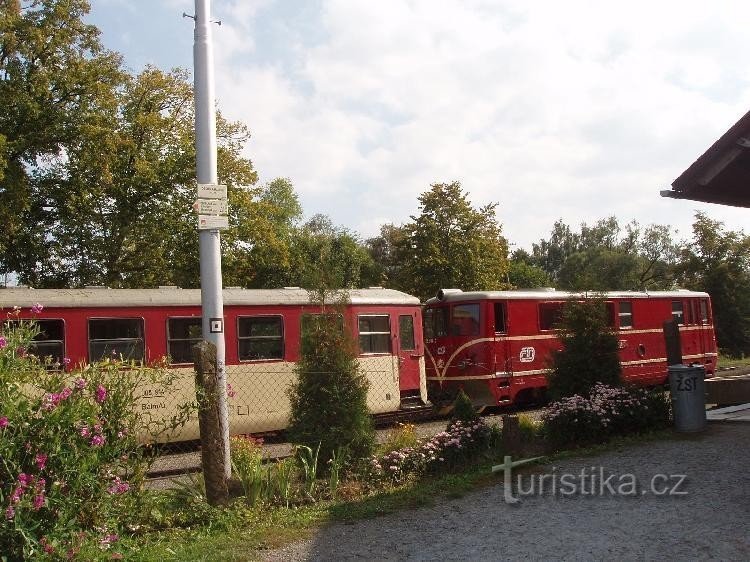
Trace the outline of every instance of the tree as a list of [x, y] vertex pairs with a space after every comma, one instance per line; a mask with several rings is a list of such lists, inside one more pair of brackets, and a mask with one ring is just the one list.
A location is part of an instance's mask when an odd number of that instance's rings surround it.
[[399, 240], [397, 254], [403, 266], [403, 275], [400, 288], [423, 299], [431, 297], [441, 288], [461, 288], [465, 290], [495, 290], [507, 287], [506, 275], [508, 270], [507, 242], [503, 236], [495, 214], [497, 204], [489, 204], [478, 209], [473, 208], [459, 182], [448, 184], [433, 184], [430, 190], [419, 196], [420, 214], [403, 226], [404, 236]]
[[353, 233], [344, 228], [334, 226], [330, 218], [324, 215], [318, 214], [309, 219], [295, 234], [293, 242], [294, 264], [290, 277], [292, 284], [310, 289], [322, 286], [331, 289], [352, 288], [377, 284], [379, 281], [376, 266], [366, 248]]
[[320, 466], [327, 467], [326, 461], [344, 447], [353, 458], [359, 459], [370, 455], [374, 446], [374, 431], [367, 405], [368, 382], [361, 371], [357, 358], [358, 350], [344, 319], [345, 294], [340, 295], [338, 304], [330, 307], [325, 300], [333, 295], [322, 284], [319, 289], [311, 292], [311, 301], [320, 307], [320, 314], [303, 316], [300, 358], [295, 367], [297, 379], [292, 385], [289, 392], [291, 407], [290, 422], [287, 433], [293, 443], [305, 445], [314, 450], [320, 445]]
[[[194, 121], [192, 87], [185, 72], [177, 70], [167, 73], [148, 66], [139, 76], [123, 76], [112, 105], [78, 135], [75, 143], [68, 147], [66, 157], [36, 173], [37, 204], [45, 206], [46, 212], [41, 221], [43, 232], [38, 232], [38, 225], [31, 225], [27, 237], [39, 239], [33, 253], [20, 254], [17, 269], [21, 281], [36, 286], [76, 286], [92, 284], [114, 287], [144, 287], [165, 284], [193, 287], [198, 285], [198, 239], [195, 215], [191, 208], [195, 195]], [[240, 157], [239, 152], [249, 135], [244, 125], [229, 122], [217, 116], [219, 181], [229, 186], [230, 220], [231, 228], [223, 233], [222, 246], [229, 284], [237, 277], [238, 253], [242, 253], [243, 243], [252, 238], [253, 190], [247, 187], [256, 181], [256, 175], [249, 160]]]
[[711, 297], [718, 345], [729, 355], [737, 356], [750, 354], [750, 237], [739, 231], [726, 231], [722, 222], [709, 219], [705, 214], [698, 212], [695, 216], [692, 241], [684, 243], [678, 268], [678, 279], [686, 288], [708, 292]]
[[600, 298], [586, 298], [579, 301], [570, 301], [565, 305], [557, 327], [558, 336], [562, 344], [562, 349], [552, 354], [552, 371], [547, 375], [548, 391], [551, 398], [555, 400], [577, 394], [586, 396], [596, 383], [603, 383], [610, 386], [619, 386], [621, 382], [621, 368], [618, 349], [618, 342], [615, 332], [609, 327], [607, 310], [605, 301]]
[[570, 290], [626, 290], [667, 289], [673, 285], [677, 252], [669, 227], [661, 225], [651, 225], [643, 229], [634, 221], [622, 227], [614, 216], [597, 221], [592, 227], [582, 222], [579, 232], [575, 232], [560, 220], [555, 223], [549, 240], [542, 239], [538, 244], [534, 244], [530, 262], [541, 267], [551, 277], [557, 287]]
[[525, 250], [517, 249], [513, 253], [509, 262], [508, 280], [512, 287], [520, 289], [527, 288], [534, 288], [551, 286], [551, 280], [546, 272], [541, 268], [533, 264], [532, 258]]
[[405, 239], [406, 233], [403, 227], [388, 223], [381, 226], [379, 236], [371, 238], [366, 241], [366, 247], [372, 258], [376, 268], [376, 273], [380, 280], [381, 285], [387, 287], [401, 288], [405, 285], [403, 264], [399, 249], [405, 247]]
[[33, 0], [22, 6], [19, 0], [3, 0], [0, 4], [0, 108], [0, 182], [0, 265], [6, 272], [28, 270], [45, 260], [48, 243], [46, 233], [52, 219], [49, 215], [48, 202], [39, 178], [50, 164], [57, 162], [79, 143], [80, 134], [101, 121], [101, 112], [112, 108], [114, 90], [122, 78], [119, 55], [104, 50], [98, 39], [99, 32], [95, 27], [84, 23], [82, 18], [90, 11], [87, 0]]

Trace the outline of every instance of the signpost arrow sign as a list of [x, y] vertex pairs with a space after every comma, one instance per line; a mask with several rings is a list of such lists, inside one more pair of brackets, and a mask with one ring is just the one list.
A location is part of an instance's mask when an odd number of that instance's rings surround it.
[[228, 204], [226, 199], [197, 199], [193, 205], [193, 209], [200, 215], [228, 215]]

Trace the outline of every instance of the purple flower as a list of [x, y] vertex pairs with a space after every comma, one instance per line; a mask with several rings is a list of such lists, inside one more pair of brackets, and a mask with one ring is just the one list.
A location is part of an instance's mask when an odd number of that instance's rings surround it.
[[11, 520], [14, 518], [15, 514], [15, 509], [11, 506], [10, 506], [5, 510], [5, 515], [6, 519]]
[[48, 457], [48, 455], [43, 453], [38, 453], [35, 457], [35, 463], [39, 469], [39, 470], [43, 470], [45, 468]]
[[106, 389], [103, 385], [99, 384], [95, 392], [95, 398], [98, 403], [100, 403], [104, 402], [107, 396], [107, 391]]
[[20, 473], [18, 476], [18, 481], [21, 486], [25, 488], [26, 487], [31, 483], [33, 479], [31, 476], [24, 473]]
[[90, 431], [88, 427], [87, 426], [83, 426], [80, 430], [80, 435], [83, 437], [89, 437], [90, 433]]
[[0, 336], [0, 349], [1, 349], [7, 346], [7, 340], [4, 336]]
[[105, 442], [105, 438], [101, 435], [94, 435], [91, 440], [90, 444], [95, 447], [102, 446]]
[[61, 400], [64, 400], [70, 397], [72, 393], [72, 389], [68, 387], [65, 387], [61, 392], [59, 396]]
[[71, 359], [68, 357], [64, 357], [63, 360], [63, 364], [66, 366], [70, 364], [71, 363]]
[[41, 313], [44, 307], [39, 303], [35, 303], [31, 308], [31, 312], [34, 314], [38, 314]]
[[84, 378], [79, 378], [75, 380], [74, 385], [77, 390], [82, 390], [87, 386], [87, 382]]
[[7, 416], [4, 416], [0, 417], [0, 429], [2, 429], [8, 426], [9, 425], [9, 421]]
[[45, 497], [43, 494], [39, 494], [34, 497], [33, 504], [33, 508], [36, 512], [37, 511], [42, 508], [45, 502]]

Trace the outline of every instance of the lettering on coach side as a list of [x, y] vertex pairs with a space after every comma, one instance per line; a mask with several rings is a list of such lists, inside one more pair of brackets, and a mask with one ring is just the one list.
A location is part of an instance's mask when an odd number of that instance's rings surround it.
[[519, 357], [520, 362], [525, 363], [529, 363], [534, 361], [535, 357], [535, 348], [531, 346], [521, 348], [520, 352]]

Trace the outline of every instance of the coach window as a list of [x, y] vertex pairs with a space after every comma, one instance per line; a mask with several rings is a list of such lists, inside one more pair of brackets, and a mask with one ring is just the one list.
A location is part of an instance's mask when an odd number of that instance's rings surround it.
[[358, 315], [359, 342], [360, 353], [365, 354], [381, 354], [390, 353], [390, 320], [388, 315]]
[[563, 303], [539, 303], [539, 322], [540, 330], [551, 330], [555, 328], [562, 314]]
[[168, 353], [173, 364], [180, 364], [193, 363], [192, 348], [202, 340], [202, 319], [199, 317], [191, 317], [187, 318], [169, 318], [167, 335], [168, 341]]
[[[29, 353], [42, 360], [48, 359], [47, 367], [53, 369], [59, 368], [62, 365], [64, 357], [64, 322], [60, 319], [39, 319], [34, 321], [34, 325], [39, 331], [30, 344], [28, 349]], [[4, 328], [17, 328], [22, 321], [8, 321]]]
[[684, 324], [684, 320], [683, 301], [672, 301], [672, 315], [673, 319], [677, 321], [677, 323], [681, 325]]
[[506, 303], [502, 302], [494, 302], [494, 329], [495, 333], [504, 333], [507, 331], [506, 326], [507, 310]]
[[619, 303], [619, 310], [618, 314], [619, 320], [619, 325], [620, 329], [627, 329], [633, 327], [632, 304], [633, 303], [624, 301]]
[[144, 320], [139, 318], [102, 318], [102, 319], [89, 319], [89, 355], [90, 361], [97, 361], [107, 358], [121, 358], [126, 361], [130, 360], [142, 362], [145, 357], [144, 334]]
[[685, 314], [685, 323], [689, 325], [695, 323], [695, 316], [694, 309], [695, 303], [691, 300], [686, 301]]
[[700, 323], [704, 324], [708, 324], [709, 322], [708, 309], [708, 305], [707, 300], [701, 298], [699, 305]]
[[424, 313], [423, 319], [424, 335], [425, 339], [430, 340], [437, 337], [443, 337], [447, 335], [447, 329], [448, 307], [437, 307], [435, 308], [427, 308]]
[[281, 316], [255, 316], [251, 317], [238, 317], [238, 356], [241, 361], [272, 360], [283, 359], [284, 348], [283, 325], [283, 320]]
[[399, 315], [399, 328], [400, 346], [401, 350], [407, 351], [416, 350], [416, 341], [414, 327], [414, 319], [412, 315]]
[[471, 336], [479, 334], [479, 320], [480, 308], [479, 304], [465, 304], [463, 305], [455, 305], [452, 310], [451, 327], [451, 335], [456, 336]]

